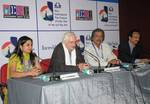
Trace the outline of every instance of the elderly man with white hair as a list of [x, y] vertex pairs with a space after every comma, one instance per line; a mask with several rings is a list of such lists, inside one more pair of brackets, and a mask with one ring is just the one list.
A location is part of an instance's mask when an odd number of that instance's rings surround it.
[[64, 35], [62, 42], [57, 45], [54, 50], [52, 56], [52, 67], [53, 71], [58, 72], [74, 72], [83, 71], [81, 70], [85, 68], [89, 66], [86, 64], [85, 63], [84, 58], [81, 54], [79, 47], [77, 47], [76, 42], [77, 38], [73, 32], [66, 32]]

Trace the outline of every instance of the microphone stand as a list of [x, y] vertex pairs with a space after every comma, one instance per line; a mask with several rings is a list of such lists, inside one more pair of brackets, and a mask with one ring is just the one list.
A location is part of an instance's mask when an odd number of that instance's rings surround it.
[[101, 73], [99, 72], [103, 71], [105, 70], [102, 70], [101, 66], [100, 61], [98, 58], [99, 57], [97, 57], [93, 54], [90, 52], [86, 50], [83, 51], [88, 54], [90, 55], [88, 56], [91, 56], [97, 63], [98, 61], [98, 63], [97, 73]]

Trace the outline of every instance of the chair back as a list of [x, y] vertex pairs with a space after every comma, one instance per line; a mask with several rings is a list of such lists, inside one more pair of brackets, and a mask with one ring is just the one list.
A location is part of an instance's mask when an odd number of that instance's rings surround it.
[[7, 68], [8, 64], [7, 63], [3, 65], [2, 66], [0, 70], [0, 84], [5, 85], [7, 81]]
[[113, 49], [112, 51], [116, 56], [117, 58], [118, 56], [118, 49]]
[[49, 58], [45, 59], [42, 59], [40, 62], [40, 66], [41, 64], [42, 69], [44, 72], [48, 72], [48, 69], [51, 65], [51, 59]]

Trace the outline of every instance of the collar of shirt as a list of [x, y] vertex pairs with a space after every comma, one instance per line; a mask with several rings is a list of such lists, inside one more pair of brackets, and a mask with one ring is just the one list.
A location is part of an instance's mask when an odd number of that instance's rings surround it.
[[98, 57], [103, 59], [103, 53], [102, 46], [102, 42], [99, 47], [99, 49], [93, 42], [93, 46], [95, 50], [96, 54]]
[[135, 47], [129, 40], [128, 44], [129, 42], [130, 51], [131, 55], [134, 47]]
[[68, 50], [64, 44], [62, 43], [64, 49], [65, 59], [65, 65], [71, 65], [75, 66], [76, 64], [76, 50], [75, 49], [70, 52]]

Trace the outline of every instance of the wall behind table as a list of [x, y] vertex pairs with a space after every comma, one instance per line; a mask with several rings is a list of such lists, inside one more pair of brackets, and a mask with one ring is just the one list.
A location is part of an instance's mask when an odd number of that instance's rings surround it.
[[149, 48], [150, 41], [150, 37], [149, 33], [150, 29], [149, 30], [150, 18], [150, 13], [149, 15], [150, 8], [149, 3], [148, 1], [134, 0], [119, 0], [119, 10], [120, 26], [120, 41], [125, 41], [128, 37], [127, 35], [129, 30], [133, 28], [137, 28], [140, 29], [141, 33], [141, 42], [144, 48], [143, 52], [142, 53], [142, 57], [146, 57], [150, 58], [150, 46]]
[[24, 35], [30, 36], [33, 40], [33, 51], [37, 53], [41, 58], [46, 58], [51, 57], [54, 48], [62, 39], [63, 34], [67, 31], [71, 31], [75, 32], [77, 36], [81, 38], [83, 45], [87, 45], [90, 41], [90, 37], [92, 30], [98, 27], [104, 29], [106, 37], [104, 42], [108, 42], [111, 46], [117, 47], [119, 43], [119, 25], [118, 0], [58, 0], [20, 0], [22, 1], [16, 0], [1, 0], [0, 3], [0, 59], [0, 66], [8, 62], [9, 53], [12, 52], [16, 44], [18, 38]]

